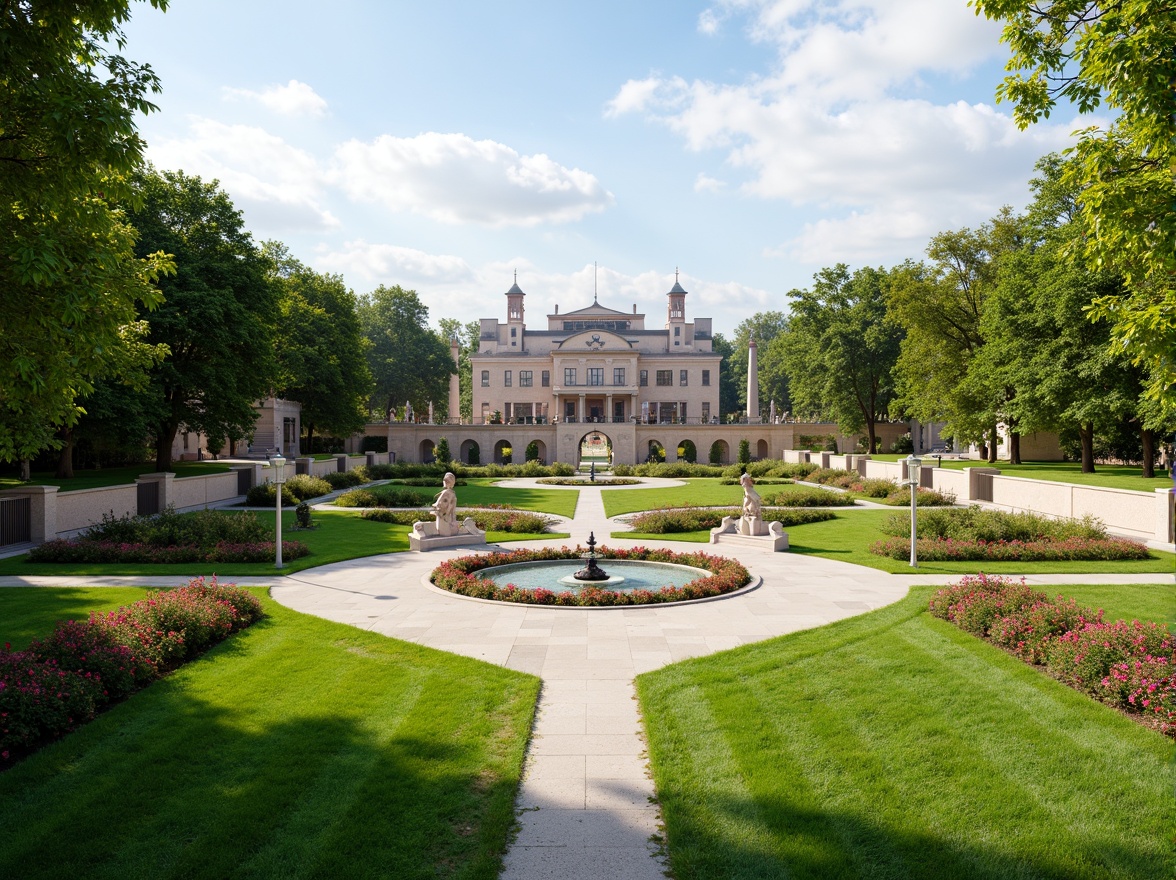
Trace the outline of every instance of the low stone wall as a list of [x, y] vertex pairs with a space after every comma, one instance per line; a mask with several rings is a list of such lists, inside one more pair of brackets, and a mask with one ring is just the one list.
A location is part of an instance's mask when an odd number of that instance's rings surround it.
[[201, 508], [226, 501], [237, 496], [237, 475], [234, 471], [226, 473], [195, 476], [172, 480], [168, 502], [178, 510]]
[[56, 533], [52, 537], [84, 529], [100, 521], [105, 514], [112, 514], [116, 517], [137, 514], [137, 487], [132, 484], [81, 490], [56, 494]]

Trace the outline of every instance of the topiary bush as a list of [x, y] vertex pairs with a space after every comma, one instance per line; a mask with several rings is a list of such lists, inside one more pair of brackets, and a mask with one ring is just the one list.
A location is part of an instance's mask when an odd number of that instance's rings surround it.
[[[246, 495], [246, 502], [248, 506], [274, 508], [276, 499], [276, 486], [271, 482], [267, 481], [250, 488]], [[300, 502], [289, 487], [288, 483], [284, 483], [282, 487], [282, 507], [295, 506]]]
[[324, 474], [322, 478], [329, 484], [332, 490], [336, 490], [354, 487], [370, 482], [369, 474], [364, 466], [343, 472], [334, 471]]

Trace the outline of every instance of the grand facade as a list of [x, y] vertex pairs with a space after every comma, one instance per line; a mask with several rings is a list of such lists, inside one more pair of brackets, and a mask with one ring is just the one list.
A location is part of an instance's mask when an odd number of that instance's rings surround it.
[[667, 295], [666, 323], [659, 329], [646, 329], [644, 313], [619, 311], [598, 303], [561, 314], [558, 305], [546, 317], [546, 329], [529, 329], [525, 319], [525, 295], [516, 282], [507, 293], [507, 321], [491, 318], [481, 319], [479, 352], [471, 358], [473, 374], [473, 420], [475, 424], [709, 424], [718, 421], [721, 356], [712, 351], [711, 318], [686, 319], [686, 292], [676, 280]]

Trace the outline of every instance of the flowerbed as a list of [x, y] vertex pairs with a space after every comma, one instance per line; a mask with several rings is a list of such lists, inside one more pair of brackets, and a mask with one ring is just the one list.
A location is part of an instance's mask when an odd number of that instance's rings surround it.
[[208, 582], [199, 577], [180, 589], [156, 593], [113, 612], [91, 614], [88, 620], [59, 622], [51, 636], [35, 641], [24, 651], [11, 651], [8, 645], [0, 653], [0, 767], [18, 755], [81, 725], [110, 703], [136, 691], [262, 616], [260, 601], [244, 589], [217, 583], [215, 576]]
[[982, 575], [966, 577], [933, 595], [929, 605], [930, 613], [998, 645], [1030, 664], [1041, 665], [1062, 682], [1135, 716], [1169, 736], [1176, 736], [1176, 639], [1165, 625], [1148, 622], [1104, 621], [1102, 612], [1080, 606], [1072, 600], [1049, 600], [1045, 593], [1028, 588], [1023, 581]]
[[[1127, 539], [1114, 538], [1098, 539], [1075, 538], [1059, 539], [1045, 537], [1037, 540], [1025, 541], [964, 541], [947, 538], [919, 538], [916, 542], [917, 558], [927, 561], [1111, 561], [1147, 559], [1150, 555], [1146, 545]], [[910, 538], [893, 538], [876, 542], [869, 547], [871, 553], [899, 560], [910, 558]]]
[[[554, 520], [545, 516], [525, 511], [511, 510], [468, 510], [458, 509], [458, 519], [470, 516], [481, 530], [514, 533], [543, 533]], [[434, 515], [429, 510], [394, 510], [383, 508], [365, 510], [360, 514], [361, 518], [381, 522], [411, 525], [419, 521], [433, 521]]]
[[[697, 531], [718, 527], [725, 516], [741, 516], [741, 509], [692, 508], [688, 509], [660, 509], [636, 515], [628, 519], [629, 525], [637, 532], [653, 534], [665, 534]], [[778, 520], [786, 527], [835, 519], [835, 514], [827, 511], [764, 508], [761, 513], [765, 521]]]
[[621, 486], [642, 484], [642, 480], [635, 478], [613, 477], [605, 477], [597, 476], [595, 480], [585, 477], [568, 478], [564, 477], [543, 478], [537, 479], [536, 483], [547, 485], [584, 487], [594, 486]]
[[[140, 563], [153, 564], [211, 562], [236, 562], [247, 563], [272, 561], [275, 557], [275, 541], [242, 543], [219, 542], [211, 547], [188, 545], [158, 546], [142, 543], [124, 543], [83, 540], [54, 540], [35, 547], [28, 554], [28, 562], [75, 563]], [[300, 541], [282, 541], [283, 557], [289, 560], [305, 557], [310, 553], [309, 548]]]
[[477, 576], [477, 572], [488, 567], [514, 563], [550, 560], [581, 560], [585, 549], [564, 547], [557, 549], [522, 550], [462, 557], [444, 562], [433, 571], [431, 578], [434, 585], [459, 594], [479, 598], [529, 604], [569, 606], [614, 606], [639, 605], [699, 599], [729, 593], [746, 585], [750, 579], [749, 571], [737, 560], [700, 553], [679, 553], [651, 548], [613, 549], [601, 546], [597, 551], [598, 558], [670, 563], [704, 569], [712, 573], [680, 587], [663, 587], [658, 590], [641, 590], [625, 593], [588, 586], [577, 592], [519, 588], [513, 585], [500, 586], [489, 580]]

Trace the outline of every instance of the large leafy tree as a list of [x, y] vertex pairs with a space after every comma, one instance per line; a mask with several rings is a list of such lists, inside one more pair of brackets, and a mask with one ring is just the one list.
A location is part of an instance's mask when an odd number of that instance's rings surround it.
[[1015, 119], [1022, 129], [1049, 115], [1061, 99], [1086, 114], [1104, 104], [1113, 111], [1111, 124], [1084, 129], [1064, 166], [1064, 178], [1080, 193], [1078, 218], [1083, 232], [1069, 252], [1093, 268], [1115, 271], [1125, 280], [1120, 291], [1095, 297], [1090, 316], [1111, 318], [1115, 346], [1149, 371], [1149, 396], [1167, 410], [1176, 410], [1176, 209], [1176, 117], [1172, 87], [1176, 77], [1176, 0], [976, 0], [977, 12], [1006, 23], [1001, 40], [1010, 47], [1009, 74], [998, 89], [998, 99], [1012, 101]]
[[293, 258], [282, 243], [267, 242], [261, 247], [280, 295], [278, 324], [275, 330], [275, 349], [280, 371], [276, 382], [277, 396], [301, 403], [301, 421], [310, 441], [316, 430], [339, 436], [346, 436], [362, 430], [368, 415], [367, 404], [373, 384], [365, 353], [368, 343], [360, 328], [355, 295], [345, 286], [342, 276], [318, 273]]
[[845, 433], [866, 430], [870, 452], [878, 452], [876, 423], [886, 415], [893, 396], [893, 374], [904, 333], [887, 312], [886, 291], [889, 282], [887, 270], [866, 267], [851, 273], [845, 263], [816, 273], [812, 289], [792, 291], [792, 312], [789, 321], [784, 354], [793, 403], [799, 413], [831, 416]]
[[149, 169], [136, 175], [138, 205], [128, 214], [140, 236], [138, 247], [142, 252], [164, 251], [174, 256], [176, 273], [158, 282], [166, 302], [148, 316], [148, 341], [167, 345], [171, 354], [151, 371], [147, 393], [157, 414], [153, 431], [157, 471], [170, 470], [172, 443], [180, 427], [215, 437], [245, 437], [256, 423], [255, 403], [272, 392], [280, 375], [274, 353], [274, 330], [280, 291], [271, 276], [269, 265], [243, 226], [242, 216], [218, 185], [184, 173]]
[[424, 412], [430, 402], [445, 402], [448, 397], [448, 378], [455, 369], [447, 340], [428, 326], [428, 310], [415, 291], [382, 285], [359, 299], [359, 317], [363, 332], [371, 344], [367, 351], [369, 366], [375, 381], [372, 408], [383, 413], [410, 402], [416, 413]]
[[[45, 447], [62, 445], [58, 431], [73, 424], [80, 413], [75, 401], [92, 390], [96, 379], [117, 369], [119, 353], [138, 343], [145, 328], [136, 322], [137, 310], [157, 305], [160, 294], [150, 284], [169, 264], [157, 252], [134, 249], [134, 233], [112, 202], [127, 195], [125, 176], [142, 163], [143, 143], [136, 131], [135, 115], [156, 109], [145, 96], [160, 89], [152, 70], [121, 57], [125, 44], [121, 26], [129, 17], [130, 3], [125, 0], [93, 0], [89, 2], [30, 2], [0, 3], [0, 287], [5, 297], [0, 337], [0, 460], [27, 459]], [[164, 8], [167, 0], [152, 0], [155, 7]]]

